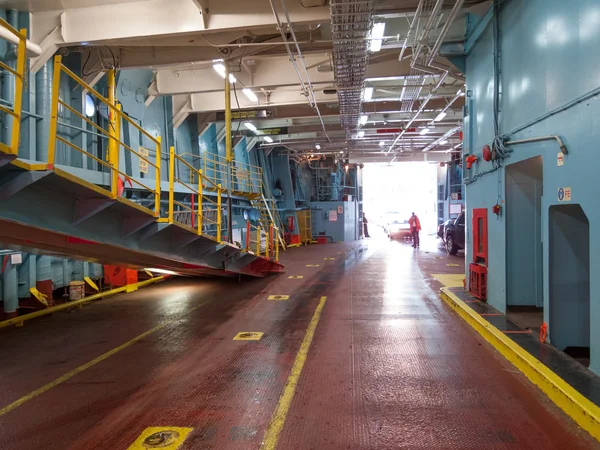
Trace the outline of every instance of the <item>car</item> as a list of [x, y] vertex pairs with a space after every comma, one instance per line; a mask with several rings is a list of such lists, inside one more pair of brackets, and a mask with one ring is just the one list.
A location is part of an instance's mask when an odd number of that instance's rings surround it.
[[454, 223], [454, 219], [449, 219], [444, 222], [439, 224], [437, 233], [438, 237], [442, 239], [443, 242], [445, 242], [445, 231], [448, 225], [450, 225], [453, 221]]
[[389, 238], [393, 240], [396, 239], [402, 239], [407, 238], [411, 236], [410, 227], [408, 219], [404, 219], [396, 218], [390, 223], [386, 226], [387, 233]]
[[463, 211], [458, 217], [445, 228], [445, 244], [448, 254], [452, 255], [456, 255], [460, 249], [464, 249], [465, 245], [465, 214]]

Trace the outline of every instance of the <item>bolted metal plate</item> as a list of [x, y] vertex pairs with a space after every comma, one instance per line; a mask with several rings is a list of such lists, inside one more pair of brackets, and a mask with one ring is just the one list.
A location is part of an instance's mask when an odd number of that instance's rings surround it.
[[268, 296], [268, 300], [287, 300], [289, 299], [289, 295], [282, 295], [276, 294], [278, 295], [270, 295]]
[[129, 450], [140, 450], [155, 449], [174, 450], [179, 448], [193, 429], [192, 428], [174, 427], [150, 427], [145, 429], [142, 433], [128, 449]]
[[450, 264], [447, 264], [447, 266], [454, 267], [459, 267], [459, 264], [452, 263], [448, 263]]
[[240, 332], [232, 339], [234, 340], [251, 341], [257, 341], [261, 339], [265, 333], [261, 332]]

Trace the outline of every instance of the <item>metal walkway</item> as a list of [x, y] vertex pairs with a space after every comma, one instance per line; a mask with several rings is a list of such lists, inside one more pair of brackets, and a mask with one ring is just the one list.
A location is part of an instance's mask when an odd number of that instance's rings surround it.
[[[152, 430], [171, 430], [185, 438], [179, 449], [400, 449], [593, 449], [599, 446], [467, 326], [438, 297], [435, 276], [460, 272], [435, 245], [424, 244], [418, 254], [405, 244], [364, 242], [355, 245], [331, 244], [295, 249], [281, 256], [289, 272], [276, 278], [254, 279], [242, 284], [218, 280], [173, 280], [122, 297], [97, 303], [71, 314], [60, 314], [3, 331], [1, 357], [12, 362], [0, 368], [0, 377], [6, 387], [0, 393], [0, 447], [4, 449], [131, 449]], [[14, 359], [14, 352], [36, 356]]]

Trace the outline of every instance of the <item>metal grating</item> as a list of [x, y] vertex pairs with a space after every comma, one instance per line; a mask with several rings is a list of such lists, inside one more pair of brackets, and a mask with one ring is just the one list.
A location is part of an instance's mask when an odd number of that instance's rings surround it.
[[361, 112], [362, 95], [369, 56], [369, 43], [368, 38], [372, 25], [375, 0], [354, 1], [344, 0], [330, 0], [330, 5], [332, 36], [333, 40], [333, 53], [334, 71], [340, 108], [340, 115], [342, 127], [349, 131], [357, 128]]

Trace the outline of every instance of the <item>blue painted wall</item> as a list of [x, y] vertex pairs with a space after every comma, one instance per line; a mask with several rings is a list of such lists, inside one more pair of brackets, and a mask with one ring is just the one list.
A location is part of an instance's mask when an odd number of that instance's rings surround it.
[[[544, 319], [549, 325], [550, 339], [553, 340], [553, 326], [568, 334], [586, 325], [577, 322], [585, 315], [562, 316], [560, 325], [551, 311], [550, 294], [549, 251], [550, 244], [549, 208], [560, 203], [556, 194], [560, 187], [572, 187], [572, 200], [566, 203], [580, 204], [589, 222], [589, 273], [597, 273], [600, 266], [600, 212], [597, 207], [597, 194], [600, 184], [596, 169], [600, 138], [600, 96], [600, 51], [600, 3], [596, 0], [565, 2], [561, 0], [513, 0], [505, 3], [500, 15], [501, 80], [500, 133], [513, 140], [557, 134], [562, 137], [569, 151], [563, 166], [557, 166], [558, 146], [554, 140], [515, 146], [512, 153], [503, 165], [514, 163], [539, 155], [543, 157], [543, 196], [541, 200], [541, 218], [543, 257], [543, 291]], [[481, 155], [482, 146], [491, 143], [494, 136], [493, 119], [494, 76], [493, 63], [493, 31], [491, 23], [467, 58], [466, 69], [468, 93], [465, 123], [465, 151]], [[496, 218], [489, 212], [489, 253], [488, 302], [503, 312], [507, 303], [507, 272], [515, 269], [507, 265], [507, 216]], [[499, 200], [502, 204], [506, 199], [505, 172], [503, 168], [494, 171], [491, 163], [478, 162], [472, 171], [465, 170], [465, 178], [490, 171], [466, 187], [469, 224], [472, 208], [491, 207]], [[586, 320], [593, 324], [600, 322], [600, 278], [591, 276], [590, 285], [591, 306]], [[600, 374], [600, 329], [592, 326], [590, 330], [591, 354], [591, 369]], [[576, 280], [577, 274], [567, 270], [561, 281], [567, 284]], [[523, 277], [514, 271], [510, 278], [516, 283], [524, 283]], [[513, 233], [511, 245], [518, 246], [523, 236]], [[467, 249], [467, 260], [471, 260], [470, 249]], [[466, 240], [472, 242], [470, 229]], [[571, 239], [578, 240], [574, 230]]]

